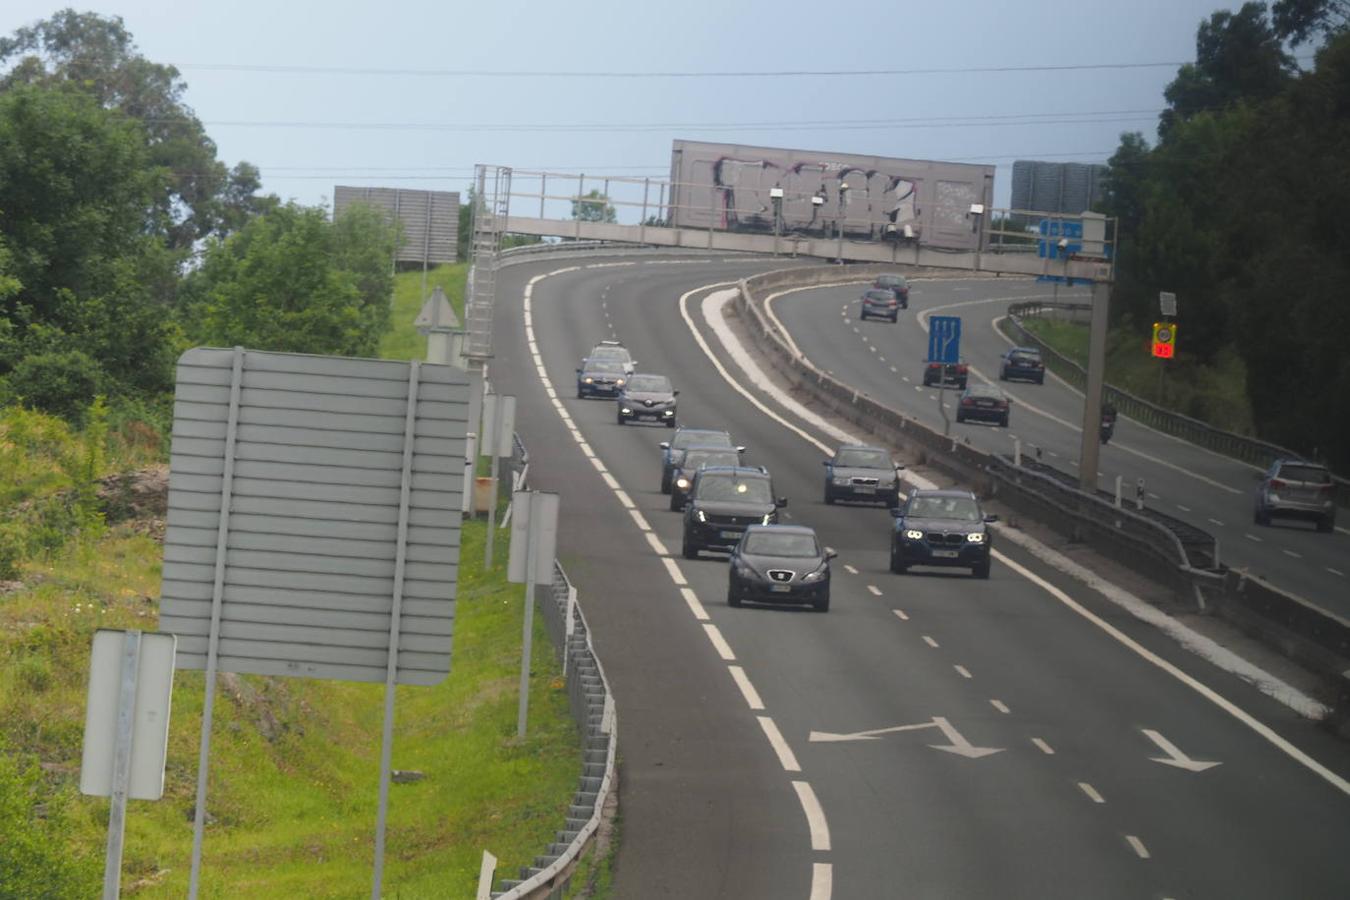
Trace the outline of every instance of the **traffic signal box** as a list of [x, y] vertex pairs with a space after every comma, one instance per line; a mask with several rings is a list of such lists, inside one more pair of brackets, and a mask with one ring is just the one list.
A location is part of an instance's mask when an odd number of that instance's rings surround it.
[[1175, 323], [1167, 322], [1155, 322], [1153, 326], [1152, 339], [1152, 356], [1164, 359], [1172, 359], [1175, 353], [1176, 333], [1177, 327]]

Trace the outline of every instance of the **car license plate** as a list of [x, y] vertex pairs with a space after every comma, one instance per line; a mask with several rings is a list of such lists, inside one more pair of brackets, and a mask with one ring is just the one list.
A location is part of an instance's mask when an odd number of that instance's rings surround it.
[[783, 585], [775, 584], [770, 587], [771, 592], [785, 593], [791, 590], [791, 585]]
[[957, 558], [959, 554], [957, 550], [932, 550], [932, 556], [939, 558]]
[[862, 494], [872, 494], [875, 492], [875, 488], [870, 486], [855, 486], [853, 489], [855, 493]]
[[741, 535], [741, 532], [730, 530], [724, 530], [720, 532], [720, 536], [725, 539], [739, 539]]

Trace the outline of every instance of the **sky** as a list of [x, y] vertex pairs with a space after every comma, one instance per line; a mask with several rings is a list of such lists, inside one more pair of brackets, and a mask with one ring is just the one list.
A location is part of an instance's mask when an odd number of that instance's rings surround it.
[[[260, 167], [265, 191], [306, 204], [331, 204], [335, 184], [464, 191], [477, 163], [587, 175], [588, 186], [609, 176], [668, 178], [673, 138], [996, 165], [995, 207], [1008, 206], [1013, 159], [1104, 163], [1126, 130], [1153, 137], [1164, 88], [1180, 63], [1194, 59], [1196, 27], [1213, 12], [1239, 6], [1214, 0], [1020, 0], [951, 0], [947, 3], [847, 0], [812, 5], [801, 0], [652, 3], [644, 0], [488, 3], [388, 0], [383, 3], [126, 0], [80, 4], [76, 8], [122, 18], [144, 57], [178, 67], [188, 86], [185, 97], [230, 166], [244, 159]], [[0, 3], [0, 34], [48, 17], [62, 6], [23, 0]], [[906, 74], [824, 75], [820, 72], [905, 69]], [[773, 73], [674, 77], [653, 73]]]

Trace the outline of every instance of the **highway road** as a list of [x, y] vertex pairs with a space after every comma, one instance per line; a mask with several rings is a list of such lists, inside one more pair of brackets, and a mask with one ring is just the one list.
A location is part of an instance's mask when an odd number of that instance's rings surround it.
[[[820, 502], [826, 431], [785, 411], [778, 398], [733, 387], [741, 378], [701, 315], [716, 285], [783, 262], [554, 260], [505, 268], [498, 279], [497, 348], [490, 375], [496, 389], [518, 396], [518, 429], [531, 452], [531, 482], [562, 497], [559, 556], [574, 582], [616, 697], [620, 740], [620, 845], [613, 888], [616, 897], [782, 898], [939, 897], [1341, 897], [1350, 881], [1350, 755], [1343, 743], [1008, 543], [987, 582], [950, 574], [891, 575], [886, 569], [887, 511]], [[812, 525], [836, 551], [831, 612], [725, 605], [726, 563], [716, 556], [690, 562], [679, 556], [680, 520], [659, 490], [661, 426], [618, 426], [611, 401], [575, 399], [574, 368], [591, 345], [613, 335], [625, 341], [646, 371], [669, 373], [680, 390], [681, 420], [690, 426], [727, 427], [773, 475], [790, 521]], [[830, 312], [840, 348], [860, 339], [840, 314], [841, 299]], [[873, 353], [854, 343], [851, 355], [869, 360]]]
[[[811, 362], [870, 395], [940, 430], [942, 422], [936, 390], [921, 387], [927, 344], [924, 316], [936, 314], [962, 317], [962, 354], [972, 367], [972, 377], [998, 383], [1013, 400], [1009, 428], [979, 422], [951, 423], [952, 434], [980, 449], [1012, 455], [1013, 439], [1020, 438], [1024, 453], [1041, 447], [1043, 462], [1077, 475], [1083, 395], [1051, 374], [1043, 385], [998, 381], [999, 357], [1012, 344], [993, 325], [1016, 299], [1051, 298], [1051, 286], [1032, 281], [1001, 279], [918, 280], [912, 287], [910, 309], [902, 312], [898, 324], [880, 320], [857, 321], [861, 285], [850, 285], [789, 293], [771, 301], [770, 307]], [[1350, 619], [1350, 533], [1344, 521], [1335, 533], [1319, 534], [1311, 523], [1278, 521], [1268, 528], [1253, 524], [1253, 501], [1259, 470], [1121, 417], [1114, 438], [1100, 450], [1099, 487], [1113, 491], [1117, 475], [1123, 478], [1127, 500], [1133, 501], [1137, 479], [1144, 479], [1146, 504], [1217, 536], [1222, 561], [1237, 566], [1344, 618]], [[1087, 292], [1060, 290], [1059, 299], [1087, 302]], [[947, 391], [949, 416], [960, 392]]]

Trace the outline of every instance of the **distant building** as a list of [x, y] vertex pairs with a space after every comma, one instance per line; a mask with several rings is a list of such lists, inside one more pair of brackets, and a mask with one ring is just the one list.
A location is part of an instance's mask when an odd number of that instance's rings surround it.
[[1104, 180], [1108, 169], [1106, 165], [1018, 160], [1013, 163], [1011, 205], [1014, 210], [1076, 214], [1092, 209], [1103, 199]]

